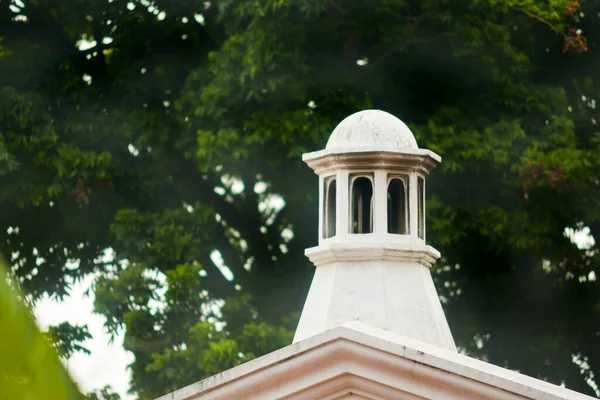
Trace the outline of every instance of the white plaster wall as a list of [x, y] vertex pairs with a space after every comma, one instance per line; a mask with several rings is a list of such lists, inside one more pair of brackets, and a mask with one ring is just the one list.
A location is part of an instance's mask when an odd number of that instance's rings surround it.
[[358, 321], [450, 350], [457, 351], [428, 268], [417, 263], [386, 261], [357, 261], [355, 262], [335, 262], [317, 268], [294, 340], [296, 342], [351, 321]]
[[336, 276], [336, 265], [332, 264], [330, 267], [318, 268], [315, 272], [303, 310], [295, 333], [294, 342], [295, 342], [314, 335], [316, 330], [327, 326], [327, 319], [328, 315], [327, 311], [331, 298], [331, 294]]

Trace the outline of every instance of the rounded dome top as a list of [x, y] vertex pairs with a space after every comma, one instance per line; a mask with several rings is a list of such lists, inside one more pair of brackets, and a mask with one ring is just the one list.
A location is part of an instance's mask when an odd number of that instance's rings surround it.
[[392, 148], [418, 148], [417, 143], [411, 131], [401, 120], [390, 114], [384, 111], [378, 110], [365, 110], [352, 114], [339, 123], [332, 133], [326, 145], [326, 149], [331, 150], [350, 149], [360, 147], [368, 147], [376, 145]]

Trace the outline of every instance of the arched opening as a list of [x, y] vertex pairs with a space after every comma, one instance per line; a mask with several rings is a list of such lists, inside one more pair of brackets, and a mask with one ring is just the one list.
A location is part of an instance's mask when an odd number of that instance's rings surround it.
[[373, 229], [373, 186], [370, 178], [362, 176], [354, 179], [352, 183], [352, 217], [351, 232], [359, 234], [372, 233]]
[[424, 218], [425, 220], [424, 197], [424, 179], [418, 176], [417, 199], [417, 203], [418, 226], [417, 233], [419, 238], [424, 239], [425, 233]]
[[336, 181], [335, 177], [330, 177], [325, 179], [324, 186], [324, 203], [323, 207], [324, 213], [323, 224], [324, 222], [323, 231], [323, 238], [329, 238], [335, 236], [336, 232]]
[[397, 178], [393, 178], [389, 181], [387, 193], [387, 206], [388, 228], [388, 233], [397, 234], [408, 234], [408, 200], [405, 182], [403, 179]]

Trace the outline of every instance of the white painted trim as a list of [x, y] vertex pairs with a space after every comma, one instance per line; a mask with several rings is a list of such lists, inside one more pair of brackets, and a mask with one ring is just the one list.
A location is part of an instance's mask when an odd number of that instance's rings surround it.
[[378, 235], [387, 233], [387, 191], [388, 187], [387, 176], [387, 172], [383, 170], [376, 170], [374, 173], [374, 194], [373, 192], [374, 200], [374, 227], [373, 232]]
[[441, 158], [436, 154], [428, 150], [420, 149], [409, 149], [406, 151], [394, 151], [384, 150], [364, 151], [364, 149], [360, 149], [355, 151], [335, 153], [331, 153], [327, 150], [304, 154], [303, 159], [312, 170], [319, 175], [341, 169], [351, 169], [361, 171], [372, 171], [378, 169], [386, 169], [390, 171], [417, 171], [424, 174], [428, 174], [440, 162]]
[[346, 170], [339, 170], [337, 173], [337, 181], [336, 185], [337, 190], [336, 199], [337, 203], [336, 216], [336, 238], [342, 239], [348, 236], [349, 228], [348, 212], [349, 206], [349, 172]]
[[410, 210], [409, 215], [410, 235], [415, 241], [420, 238], [418, 238], [418, 213], [417, 176], [415, 173], [411, 173], [409, 177], [409, 204]]
[[511, 400], [516, 399], [560, 400], [591, 400], [592, 398], [549, 383], [508, 370], [447, 350], [398, 335], [358, 322], [351, 322], [294, 344], [164, 396], [158, 400], [189, 400], [196, 399], [219, 400], [238, 399], [253, 400], [276, 399], [331, 399], [333, 394], [357, 391], [372, 398], [397, 399], [442, 399], [446, 400], [477, 399]]
[[[305, 254], [315, 266], [320, 267], [335, 262], [378, 261], [414, 262], [430, 268], [440, 256], [439, 252], [431, 246], [412, 244], [407, 244], [397, 241], [383, 242], [379, 240], [373, 241], [363, 240], [352, 243], [328, 242], [316, 247], [310, 248], [305, 250]], [[374, 236], [378, 237], [378, 235], [373, 234], [369, 235], [354, 235], [357, 236]], [[388, 236], [405, 236], [403, 235], [385, 234]]]
[[302, 160], [306, 162], [329, 155], [340, 155], [352, 153], [361, 153], [382, 152], [398, 154], [428, 156], [432, 158], [439, 163], [442, 161], [441, 156], [428, 149], [414, 148], [390, 148], [386, 146], [374, 145], [372, 146], [361, 146], [353, 148], [335, 149], [325, 149], [303, 154]]
[[318, 204], [319, 202], [318, 228], [318, 232], [319, 244], [324, 237], [324, 230], [325, 218], [326, 206], [325, 202], [326, 194], [326, 189], [325, 185], [326, 177], [324, 176], [319, 176], [318, 182], [319, 186], [319, 197]]
[[426, 216], [427, 208], [426, 195], [427, 185], [425, 177], [422, 177], [423, 181], [423, 191], [422, 196], [423, 196], [422, 200], [423, 204], [422, 203], [423, 208], [422, 212], [423, 226], [423, 236], [422, 240], [426, 243], [427, 233], [427, 223]]

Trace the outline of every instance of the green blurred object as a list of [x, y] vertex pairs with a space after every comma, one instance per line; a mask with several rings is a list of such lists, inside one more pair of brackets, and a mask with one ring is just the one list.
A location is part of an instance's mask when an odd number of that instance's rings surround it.
[[75, 384], [59, 360], [58, 354], [46, 337], [38, 328], [30, 311], [23, 303], [22, 299], [17, 290], [10, 283], [7, 269], [4, 263], [0, 259], [0, 335], [1, 339], [0, 344], [0, 400], [8, 399], [13, 400], [44, 399], [55, 400], [83, 398]]

